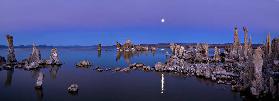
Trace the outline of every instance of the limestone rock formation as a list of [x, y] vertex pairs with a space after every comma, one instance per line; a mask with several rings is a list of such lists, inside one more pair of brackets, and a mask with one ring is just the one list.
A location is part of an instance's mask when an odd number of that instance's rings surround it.
[[91, 66], [91, 62], [90, 62], [87, 60], [83, 60], [76, 64], [77, 67], [90, 67]]
[[131, 41], [132, 40], [127, 40], [124, 44], [123, 46], [123, 50], [126, 51], [132, 51], [132, 49], [134, 46]]
[[165, 64], [164, 64], [160, 62], [159, 61], [156, 65], [155, 63], [155, 70], [158, 71], [164, 71]]
[[271, 68], [275, 71], [279, 71], [279, 38], [275, 38], [272, 40], [271, 51], [271, 55], [269, 59], [271, 58], [271, 63], [273, 63], [273, 67], [272, 65], [273, 68]]
[[241, 45], [240, 44], [238, 33], [238, 29], [237, 26], [235, 26], [234, 31], [234, 38], [233, 36], [234, 40], [234, 41], [233, 45], [235, 49], [236, 48]]
[[209, 48], [208, 44], [197, 44], [196, 48], [196, 52], [195, 61], [198, 62], [204, 62], [208, 61], [208, 46]]
[[7, 34], [6, 39], [7, 37], [8, 49], [7, 64], [15, 64], [15, 62], [17, 62], [15, 55], [15, 52], [13, 44], [13, 36], [9, 35], [8, 36]]
[[136, 45], [135, 48], [136, 51], [148, 51], [149, 48], [146, 46], [144, 46]]
[[218, 62], [221, 61], [220, 52], [220, 48], [219, 50], [216, 46], [215, 48], [214, 55], [213, 59], [214, 57], [214, 61]]
[[62, 65], [61, 61], [59, 60], [58, 53], [56, 48], [52, 48], [54, 49], [51, 49], [50, 59], [48, 60], [46, 60], [46, 64], [49, 65]]
[[268, 33], [266, 41], [266, 46], [264, 47], [266, 47], [265, 51], [266, 55], [270, 55], [272, 51], [271, 48], [271, 38], [270, 33]]
[[271, 50], [273, 60], [274, 59], [278, 60], [279, 58], [279, 38], [274, 38], [272, 41]]
[[263, 58], [263, 52], [261, 48], [259, 46], [255, 51], [253, 55], [252, 66], [254, 69], [253, 78], [254, 76], [254, 78], [251, 83], [252, 84], [250, 88], [252, 94], [257, 96], [257, 95], [261, 94], [260, 93], [263, 89], [263, 81], [262, 72], [263, 60], [262, 56]]
[[118, 42], [116, 42], [116, 45], [117, 51], [123, 51], [121, 47], [123, 46]]
[[23, 60], [24, 65], [25, 63], [25, 68], [28, 69], [33, 69], [39, 67], [40, 64], [42, 63], [40, 50], [37, 48], [35, 44], [33, 44], [33, 49], [31, 55], [25, 60]]
[[248, 40], [248, 29], [245, 27], [243, 27], [244, 35], [244, 56], [246, 60], [248, 56], [249, 45]]
[[30, 61], [28, 62], [35, 62], [40, 63], [41, 61], [41, 55], [40, 50], [35, 46], [37, 45], [33, 44], [33, 49], [31, 54], [28, 60]]

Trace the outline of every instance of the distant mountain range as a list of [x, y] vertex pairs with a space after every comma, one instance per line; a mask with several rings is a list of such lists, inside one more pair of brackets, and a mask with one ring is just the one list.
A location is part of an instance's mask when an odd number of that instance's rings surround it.
[[[85, 46], [76, 45], [62, 46], [55, 46], [41, 45], [37, 45], [37, 47], [46, 48], [58, 47], [62, 48], [60, 47], [64, 48], [62, 47], [66, 48], [79, 47], [97, 47], [97, 45]], [[138, 45], [145, 46], [154, 46], [158, 47], [163, 48], [169, 47], [170, 43], [159, 43], [157, 44], [140, 44]], [[220, 48], [222, 48], [228, 45], [232, 45], [232, 43], [226, 43], [222, 44], [209, 44], [209, 48], [214, 48], [216, 46]], [[177, 44], [185, 46], [194, 46], [198, 44], [196, 43], [175, 43]], [[15, 48], [30, 48], [33, 46], [31, 45], [17, 45], [19, 46], [15, 46]], [[263, 45], [261, 44], [253, 44], [253, 47], [257, 47]], [[0, 45], [0, 48], [7, 48], [7, 46], [5, 45]], [[112, 46], [101, 46], [104, 47], [115, 47], [115, 45], [110, 45]]]

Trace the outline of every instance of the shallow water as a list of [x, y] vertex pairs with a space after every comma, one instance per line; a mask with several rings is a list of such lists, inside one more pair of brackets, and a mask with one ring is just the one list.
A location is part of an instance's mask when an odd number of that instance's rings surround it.
[[[58, 48], [59, 56], [63, 63], [62, 67], [46, 67], [39, 70], [31, 71], [26, 71], [22, 69], [16, 69], [12, 71], [6, 70], [0, 71], [0, 100], [3, 101], [23, 101], [42, 100], [55, 101], [59, 100], [75, 101], [79, 100], [84, 101], [94, 100], [99, 101], [140, 101], [145, 100], [158, 101], [193, 100], [198, 100], [207, 101], [211, 100], [222, 101], [238, 101], [242, 99], [239, 93], [231, 92], [230, 86], [222, 85], [218, 85], [209, 81], [200, 79], [193, 77], [187, 77], [179, 75], [169, 74], [164, 74], [156, 72], [152, 72], [132, 71], [128, 73], [118, 72], [98, 72], [92, 69], [98, 66], [110, 68], [121, 67], [126, 67], [130, 63], [140, 62], [141, 63], [152, 66], [159, 61], [164, 62], [166, 58], [165, 54], [168, 49], [164, 51], [159, 50], [154, 53], [148, 52], [136, 54], [132, 56], [119, 56], [113, 47], [109, 47], [102, 50], [101, 54], [98, 54], [95, 47], [89, 47], [85, 48]], [[16, 56], [19, 61], [27, 57], [31, 52], [31, 48], [16, 48]], [[45, 77], [42, 90], [35, 90], [34, 86], [38, 72], [42, 71]], [[93, 62], [94, 66], [90, 68], [76, 68], [74, 64], [83, 59], [87, 59]], [[77, 95], [72, 95], [67, 92], [67, 87], [73, 83], [77, 83], [80, 89]], [[49, 58], [50, 48], [40, 48], [43, 59]], [[7, 49], [0, 49], [0, 56], [6, 56]]]

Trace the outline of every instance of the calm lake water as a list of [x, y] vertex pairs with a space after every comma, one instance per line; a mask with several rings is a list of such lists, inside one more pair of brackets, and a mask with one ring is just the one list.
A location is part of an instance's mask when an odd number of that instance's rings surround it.
[[[59, 56], [63, 63], [62, 67], [47, 67], [32, 71], [26, 71], [22, 69], [14, 69], [13, 71], [7, 70], [0, 70], [0, 101], [34, 101], [38, 100], [51, 101], [123, 101], [173, 101], [179, 100], [180, 101], [184, 100], [193, 101], [238, 101], [243, 100], [239, 93], [231, 92], [230, 86], [222, 85], [218, 85], [209, 81], [203, 80], [193, 77], [189, 77], [178, 75], [155, 72], [132, 71], [128, 73], [118, 72], [98, 72], [92, 69], [98, 66], [110, 68], [121, 67], [126, 67], [130, 63], [140, 62], [151, 66], [160, 61], [165, 62], [166, 58], [165, 54], [169, 49], [162, 51], [159, 49], [154, 53], [148, 52], [136, 54], [132, 56], [125, 56], [117, 54], [117, 53], [114, 47], [109, 47], [102, 50], [101, 54], [98, 54], [97, 49], [93, 47], [86, 48], [58, 48]], [[16, 48], [16, 56], [19, 61], [27, 57], [31, 54], [31, 48]], [[37, 75], [41, 71], [44, 75], [43, 90], [36, 90], [34, 87], [36, 81]], [[85, 59], [93, 61], [94, 66], [90, 68], [76, 68], [75, 64], [80, 61]], [[77, 95], [72, 95], [67, 92], [67, 87], [73, 83], [77, 83], [80, 89]], [[49, 58], [51, 48], [40, 48], [43, 59]], [[0, 56], [6, 56], [7, 52], [7, 49], [0, 49]]]

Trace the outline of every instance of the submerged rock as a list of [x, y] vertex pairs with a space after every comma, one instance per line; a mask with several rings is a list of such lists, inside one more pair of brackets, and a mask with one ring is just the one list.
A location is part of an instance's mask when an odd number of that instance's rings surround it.
[[42, 72], [41, 71], [38, 75], [38, 77], [36, 83], [35, 88], [40, 89], [41, 89], [43, 84], [43, 80], [44, 76]]
[[49, 65], [62, 65], [62, 64], [59, 59], [57, 50], [58, 49], [55, 48], [51, 49], [50, 59], [48, 60], [46, 60], [46, 64]]
[[15, 52], [13, 42], [13, 36], [9, 35], [7, 35], [6, 38], [7, 38], [8, 46], [8, 53], [7, 60], [7, 64], [15, 64], [17, 61], [15, 56]]
[[76, 64], [77, 67], [90, 67], [91, 66], [91, 62], [90, 62], [87, 60], [83, 60]]
[[71, 84], [68, 88], [68, 92], [71, 93], [77, 93], [79, 89], [78, 90], [78, 85], [76, 84]]

